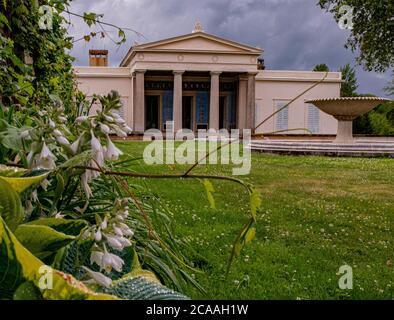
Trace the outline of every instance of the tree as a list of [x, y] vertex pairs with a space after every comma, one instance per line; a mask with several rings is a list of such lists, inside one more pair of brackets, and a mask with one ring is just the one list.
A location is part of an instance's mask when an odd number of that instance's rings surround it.
[[340, 68], [339, 70], [342, 74], [342, 78], [344, 82], [342, 83], [341, 90], [341, 96], [344, 97], [351, 97], [356, 96], [358, 95], [356, 91], [358, 87], [358, 86], [355, 69], [350, 66], [350, 64], [346, 64], [346, 65]]
[[324, 64], [319, 64], [314, 67], [313, 71], [318, 72], [328, 72], [330, 71], [328, 66], [327, 65], [323, 63]]
[[339, 10], [345, 4], [353, 8], [351, 20], [353, 25], [350, 36], [345, 46], [353, 51], [360, 51], [358, 61], [363, 64], [366, 70], [371, 71], [383, 72], [394, 67], [394, 52], [393, 48], [394, 38], [394, 2], [391, 0], [349, 0], [345, 1], [341, 0], [319, 0], [318, 5], [329, 12], [333, 13], [337, 22], [344, 18]]

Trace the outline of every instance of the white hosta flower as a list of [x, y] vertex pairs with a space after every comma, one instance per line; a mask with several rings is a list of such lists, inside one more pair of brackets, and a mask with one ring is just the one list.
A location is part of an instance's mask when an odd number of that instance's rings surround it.
[[89, 185], [90, 180], [91, 182], [91, 177], [90, 170], [88, 170], [82, 175], [81, 180], [82, 186], [86, 195], [88, 199], [92, 197], [93, 195], [92, 191]]
[[119, 157], [124, 153], [116, 147], [109, 137], [107, 139], [107, 148], [105, 154], [105, 159], [111, 161], [115, 161], [119, 159]]
[[110, 130], [109, 126], [108, 126], [105, 124], [100, 124], [100, 128], [101, 132], [105, 135], [109, 135], [110, 134]]
[[24, 139], [29, 139], [30, 137], [30, 132], [27, 130], [23, 131], [21, 134], [21, 138]]
[[124, 234], [123, 233], [122, 229], [117, 227], [114, 223], [113, 226], [113, 230], [115, 233], [117, 235], [121, 237], [123, 237]]
[[86, 240], [91, 237], [91, 231], [88, 229], [87, 229], [82, 233], [81, 238], [82, 240]]
[[106, 230], [108, 226], [108, 219], [106, 216], [101, 224], [101, 228], [102, 230]]
[[40, 184], [42, 188], [46, 191], [47, 191], [48, 186], [51, 184], [49, 180], [48, 179], [44, 179]]
[[120, 251], [125, 247], [120, 239], [121, 239], [121, 237], [115, 236], [106, 235], [107, 243], [114, 249]]
[[63, 136], [62, 132], [60, 130], [56, 129], [53, 131], [53, 133], [55, 137], [59, 137]]
[[123, 247], [122, 249], [126, 247], [130, 247], [132, 245], [129, 239], [122, 237], [121, 236], [118, 240], [120, 241]]
[[112, 110], [111, 115], [114, 119], [120, 119], [121, 118], [119, 114], [119, 113], [113, 111]]
[[78, 152], [80, 144], [81, 138], [80, 136], [71, 146], [72, 147], [70, 147], [74, 155], [76, 155]]
[[59, 212], [59, 214], [58, 212], [55, 216], [55, 219], [62, 219], [66, 216], [64, 215]]
[[101, 268], [102, 264], [104, 253], [99, 251], [92, 251], [90, 259], [90, 262], [91, 264], [95, 263], [99, 266], [100, 266]]
[[56, 168], [55, 160], [55, 156], [53, 154], [47, 146], [45, 142], [44, 141], [43, 146], [41, 152], [38, 156], [35, 167], [48, 169], [52, 169]]
[[95, 272], [91, 270], [86, 267], [82, 267], [87, 273], [89, 277], [91, 277], [96, 283], [100, 285], [108, 288], [111, 286], [112, 282], [112, 280], [104, 275], [98, 272]]
[[124, 223], [118, 223], [119, 228], [121, 229], [124, 235], [128, 237], [132, 237], [134, 234], [134, 232]]
[[38, 194], [37, 190], [34, 190], [31, 194], [31, 198], [32, 202], [36, 202], [40, 199], [38, 199]]
[[121, 124], [122, 125], [126, 123], [126, 121], [122, 118], [118, 117], [120, 118], [118, 118], [115, 120], [117, 124]]
[[93, 151], [96, 152], [102, 152], [102, 146], [99, 139], [95, 137], [95, 136], [92, 130], [91, 135], [91, 146]]
[[126, 131], [126, 133], [131, 133], [133, 131], [128, 125], [124, 125], [123, 128], [124, 131]]
[[88, 116], [81, 116], [77, 118], [76, 119], [75, 121], [80, 124], [87, 121], [88, 120]]
[[96, 242], [100, 242], [102, 239], [102, 234], [100, 228], [99, 228], [95, 234], [95, 240]]
[[124, 264], [124, 262], [121, 258], [116, 255], [107, 252], [105, 253], [104, 254], [102, 260], [102, 266], [106, 272], [111, 272], [112, 270], [112, 268], [119, 272], [121, 272]]
[[58, 118], [62, 123], [66, 123], [67, 122], [67, 118], [63, 116], [61, 116]]
[[69, 146], [70, 144], [70, 142], [63, 136], [59, 136], [55, 138], [57, 139], [55, 140], [57, 140], [59, 144]]
[[104, 115], [105, 120], [109, 122], [114, 122], [114, 118], [110, 116], [106, 115]]

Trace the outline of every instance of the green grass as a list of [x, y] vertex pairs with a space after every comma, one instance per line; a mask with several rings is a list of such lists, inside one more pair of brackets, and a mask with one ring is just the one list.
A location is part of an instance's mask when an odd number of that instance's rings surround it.
[[[233, 242], [242, 226], [248, 219], [249, 200], [245, 191], [240, 186], [230, 182], [212, 181], [215, 188], [216, 210], [211, 209], [201, 181], [187, 180], [137, 180], [132, 183], [147, 185], [173, 212], [173, 229], [176, 236], [189, 242], [195, 250], [206, 258], [207, 262], [201, 266], [205, 274], [194, 275], [208, 293], [202, 293], [190, 286], [185, 293], [196, 299], [392, 299], [394, 295], [394, 161], [388, 159], [331, 158], [279, 156], [252, 154], [252, 174], [241, 178], [256, 187], [262, 193], [263, 203], [258, 218], [256, 238], [245, 249], [233, 265], [229, 277], [224, 277]], [[175, 173], [183, 172], [187, 166], [148, 166], [140, 161], [129, 168], [136, 172]], [[352, 266], [354, 275], [354, 289], [345, 291], [338, 289], [338, 269], [345, 264]], [[146, 144], [141, 142], [127, 142], [118, 144], [126, 153], [126, 157], [140, 157]], [[199, 167], [196, 172], [218, 175], [231, 175], [231, 166], [212, 165]]]

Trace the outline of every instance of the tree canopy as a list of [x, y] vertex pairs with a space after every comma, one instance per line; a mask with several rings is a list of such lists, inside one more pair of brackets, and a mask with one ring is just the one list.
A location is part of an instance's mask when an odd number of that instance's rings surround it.
[[383, 72], [394, 67], [394, 52], [393, 48], [394, 40], [394, 1], [390, 0], [345, 0], [319, 0], [320, 7], [332, 13], [337, 21], [341, 20], [341, 15], [339, 10], [344, 4], [353, 7], [352, 20], [353, 27], [351, 30], [351, 34], [347, 42], [346, 47], [359, 52], [358, 61], [363, 64], [366, 70], [371, 71]]

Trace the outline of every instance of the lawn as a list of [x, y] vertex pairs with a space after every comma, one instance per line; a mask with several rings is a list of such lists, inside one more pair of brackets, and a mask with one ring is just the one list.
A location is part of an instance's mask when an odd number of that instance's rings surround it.
[[[212, 181], [215, 188], [216, 211], [211, 208], [201, 181], [189, 180], [134, 180], [133, 184], [145, 184], [170, 207], [173, 213], [173, 228], [175, 236], [189, 242], [196, 251], [207, 259], [208, 263], [201, 266], [205, 274], [195, 274], [196, 278], [208, 293], [202, 293], [190, 286], [185, 293], [195, 299], [393, 299], [394, 293], [394, 160], [385, 159], [332, 158], [279, 156], [252, 154], [252, 174], [241, 179], [252, 184], [262, 193], [263, 203], [258, 218], [256, 238], [245, 249], [233, 265], [229, 277], [224, 277], [233, 242], [242, 226], [248, 219], [248, 196], [240, 186], [226, 181]], [[186, 166], [148, 166], [141, 160], [129, 169], [137, 172], [178, 173], [185, 171]], [[339, 269], [343, 265], [349, 265], [353, 268], [354, 288], [346, 291], [338, 289]], [[125, 157], [140, 158], [147, 143], [137, 142], [122, 142], [118, 145], [126, 152]], [[196, 172], [218, 175], [231, 175], [231, 166], [210, 165], [198, 167]]]

